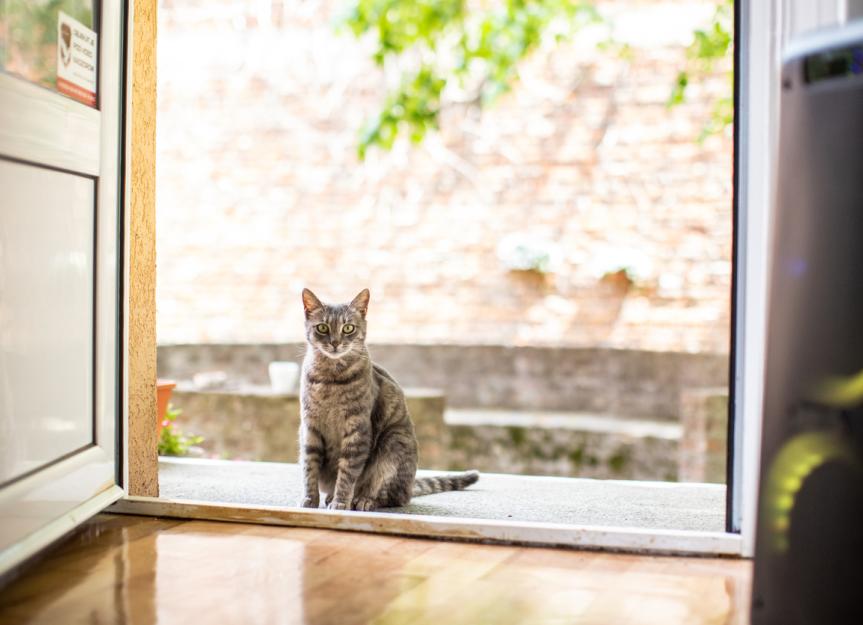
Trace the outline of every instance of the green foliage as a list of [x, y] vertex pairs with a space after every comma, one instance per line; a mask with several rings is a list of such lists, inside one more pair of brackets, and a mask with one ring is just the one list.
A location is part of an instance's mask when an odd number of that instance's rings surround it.
[[[518, 64], [545, 40], [559, 41], [570, 38], [580, 27], [602, 21], [592, 2], [563, 0], [487, 0], [472, 2], [465, 0], [352, 0], [343, 24], [358, 38], [371, 38], [374, 43], [373, 59], [380, 67], [396, 71], [401, 79], [387, 94], [378, 113], [364, 125], [359, 139], [358, 154], [362, 160], [371, 147], [390, 149], [398, 137], [406, 135], [415, 143], [421, 142], [429, 131], [438, 128], [445, 92], [458, 92], [469, 95], [460, 99], [481, 107], [490, 104], [518, 81]], [[685, 101], [688, 88], [694, 80], [714, 71], [717, 64], [732, 52], [734, 0], [717, 0], [717, 7], [709, 26], [695, 31], [693, 42], [687, 50], [687, 65], [678, 75], [668, 101], [669, 108]], [[730, 95], [716, 99], [700, 139], [721, 131], [733, 122], [733, 76], [729, 71]], [[617, 52], [626, 59], [629, 52], [625, 47]]]
[[380, 67], [394, 66], [400, 70], [401, 80], [387, 95], [381, 110], [362, 130], [358, 152], [363, 159], [370, 147], [390, 148], [401, 133], [406, 133], [413, 142], [420, 143], [430, 129], [438, 128], [443, 92], [450, 88], [471, 93], [470, 101], [480, 106], [486, 105], [510, 89], [518, 76], [518, 64], [548, 37], [558, 41], [569, 37], [582, 26], [599, 21], [600, 17], [591, 3], [569, 0], [501, 0], [497, 2], [469, 2], [465, 0], [353, 0], [344, 23], [357, 38], [372, 37], [375, 44], [373, 58]]
[[178, 429], [174, 422], [182, 411], [169, 405], [166, 413], [166, 417], [161, 434], [160, 440], [158, 444], [158, 455], [181, 456], [186, 455], [191, 447], [199, 444], [203, 441], [203, 437], [194, 435], [187, 435]]
[[[694, 40], [687, 49], [687, 67], [679, 72], [668, 101], [668, 106], [673, 107], [685, 102], [687, 90], [693, 79], [713, 72], [718, 62], [725, 59], [733, 50], [734, 0], [719, 0], [710, 24], [705, 28], [694, 31]], [[733, 122], [733, 72], [729, 71], [728, 78], [730, 84], [729, 95], [717, 99], [714, 103], [709, 120], [702, 131], [700, 139], [721, 132]]]
[[607, 460], [609, 467], [613, 473], [618, 474], [623, 472], [631, 462], [632, 458], [632, 451], [625, 447], [621, 447], [611, 456]]

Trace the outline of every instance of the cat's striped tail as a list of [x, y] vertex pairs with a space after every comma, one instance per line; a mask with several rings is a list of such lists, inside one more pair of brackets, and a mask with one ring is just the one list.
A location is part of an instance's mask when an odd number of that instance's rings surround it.
[[461, 490], [477, 482], [480, 475], [478, 471], [473, 470], [465, 472], [429, 477], [415, 478], [412, 496], [417, 496], [428, 495], [448, 491]]

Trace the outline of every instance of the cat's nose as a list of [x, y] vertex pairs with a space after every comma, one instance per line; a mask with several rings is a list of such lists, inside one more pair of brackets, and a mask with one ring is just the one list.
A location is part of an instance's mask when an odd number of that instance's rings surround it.
[[337, 348], [340, 344], [340, 342], [335, 340], [331, 341], [332, 348]]

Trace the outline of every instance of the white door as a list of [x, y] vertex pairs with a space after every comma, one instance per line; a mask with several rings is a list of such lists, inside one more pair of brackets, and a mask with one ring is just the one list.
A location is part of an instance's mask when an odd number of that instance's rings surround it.
[[120, 187], [123, 2], [92, 0], [6, 0], [0, 3], [0, 573], [123, 495], [118, 472], [118, 218], [121, 198]]

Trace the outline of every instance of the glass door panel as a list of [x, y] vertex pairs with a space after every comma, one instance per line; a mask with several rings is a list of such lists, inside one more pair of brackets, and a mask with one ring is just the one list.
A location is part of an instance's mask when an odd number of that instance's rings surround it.
[[0, 457], [0, 484], [31, 472], [94, 442], [93, 369], [95, 184], [92, 178], [0, 160], [0, 189], [4, 189], [3, 209], [0, 213], [0, 446], [5, 451]]
[[98, 53], [98, 12], [92, 0], [0, 0], [0, 70], [44, 87], [61, 92], [91, 106], [95, 105], [95, 83]]

